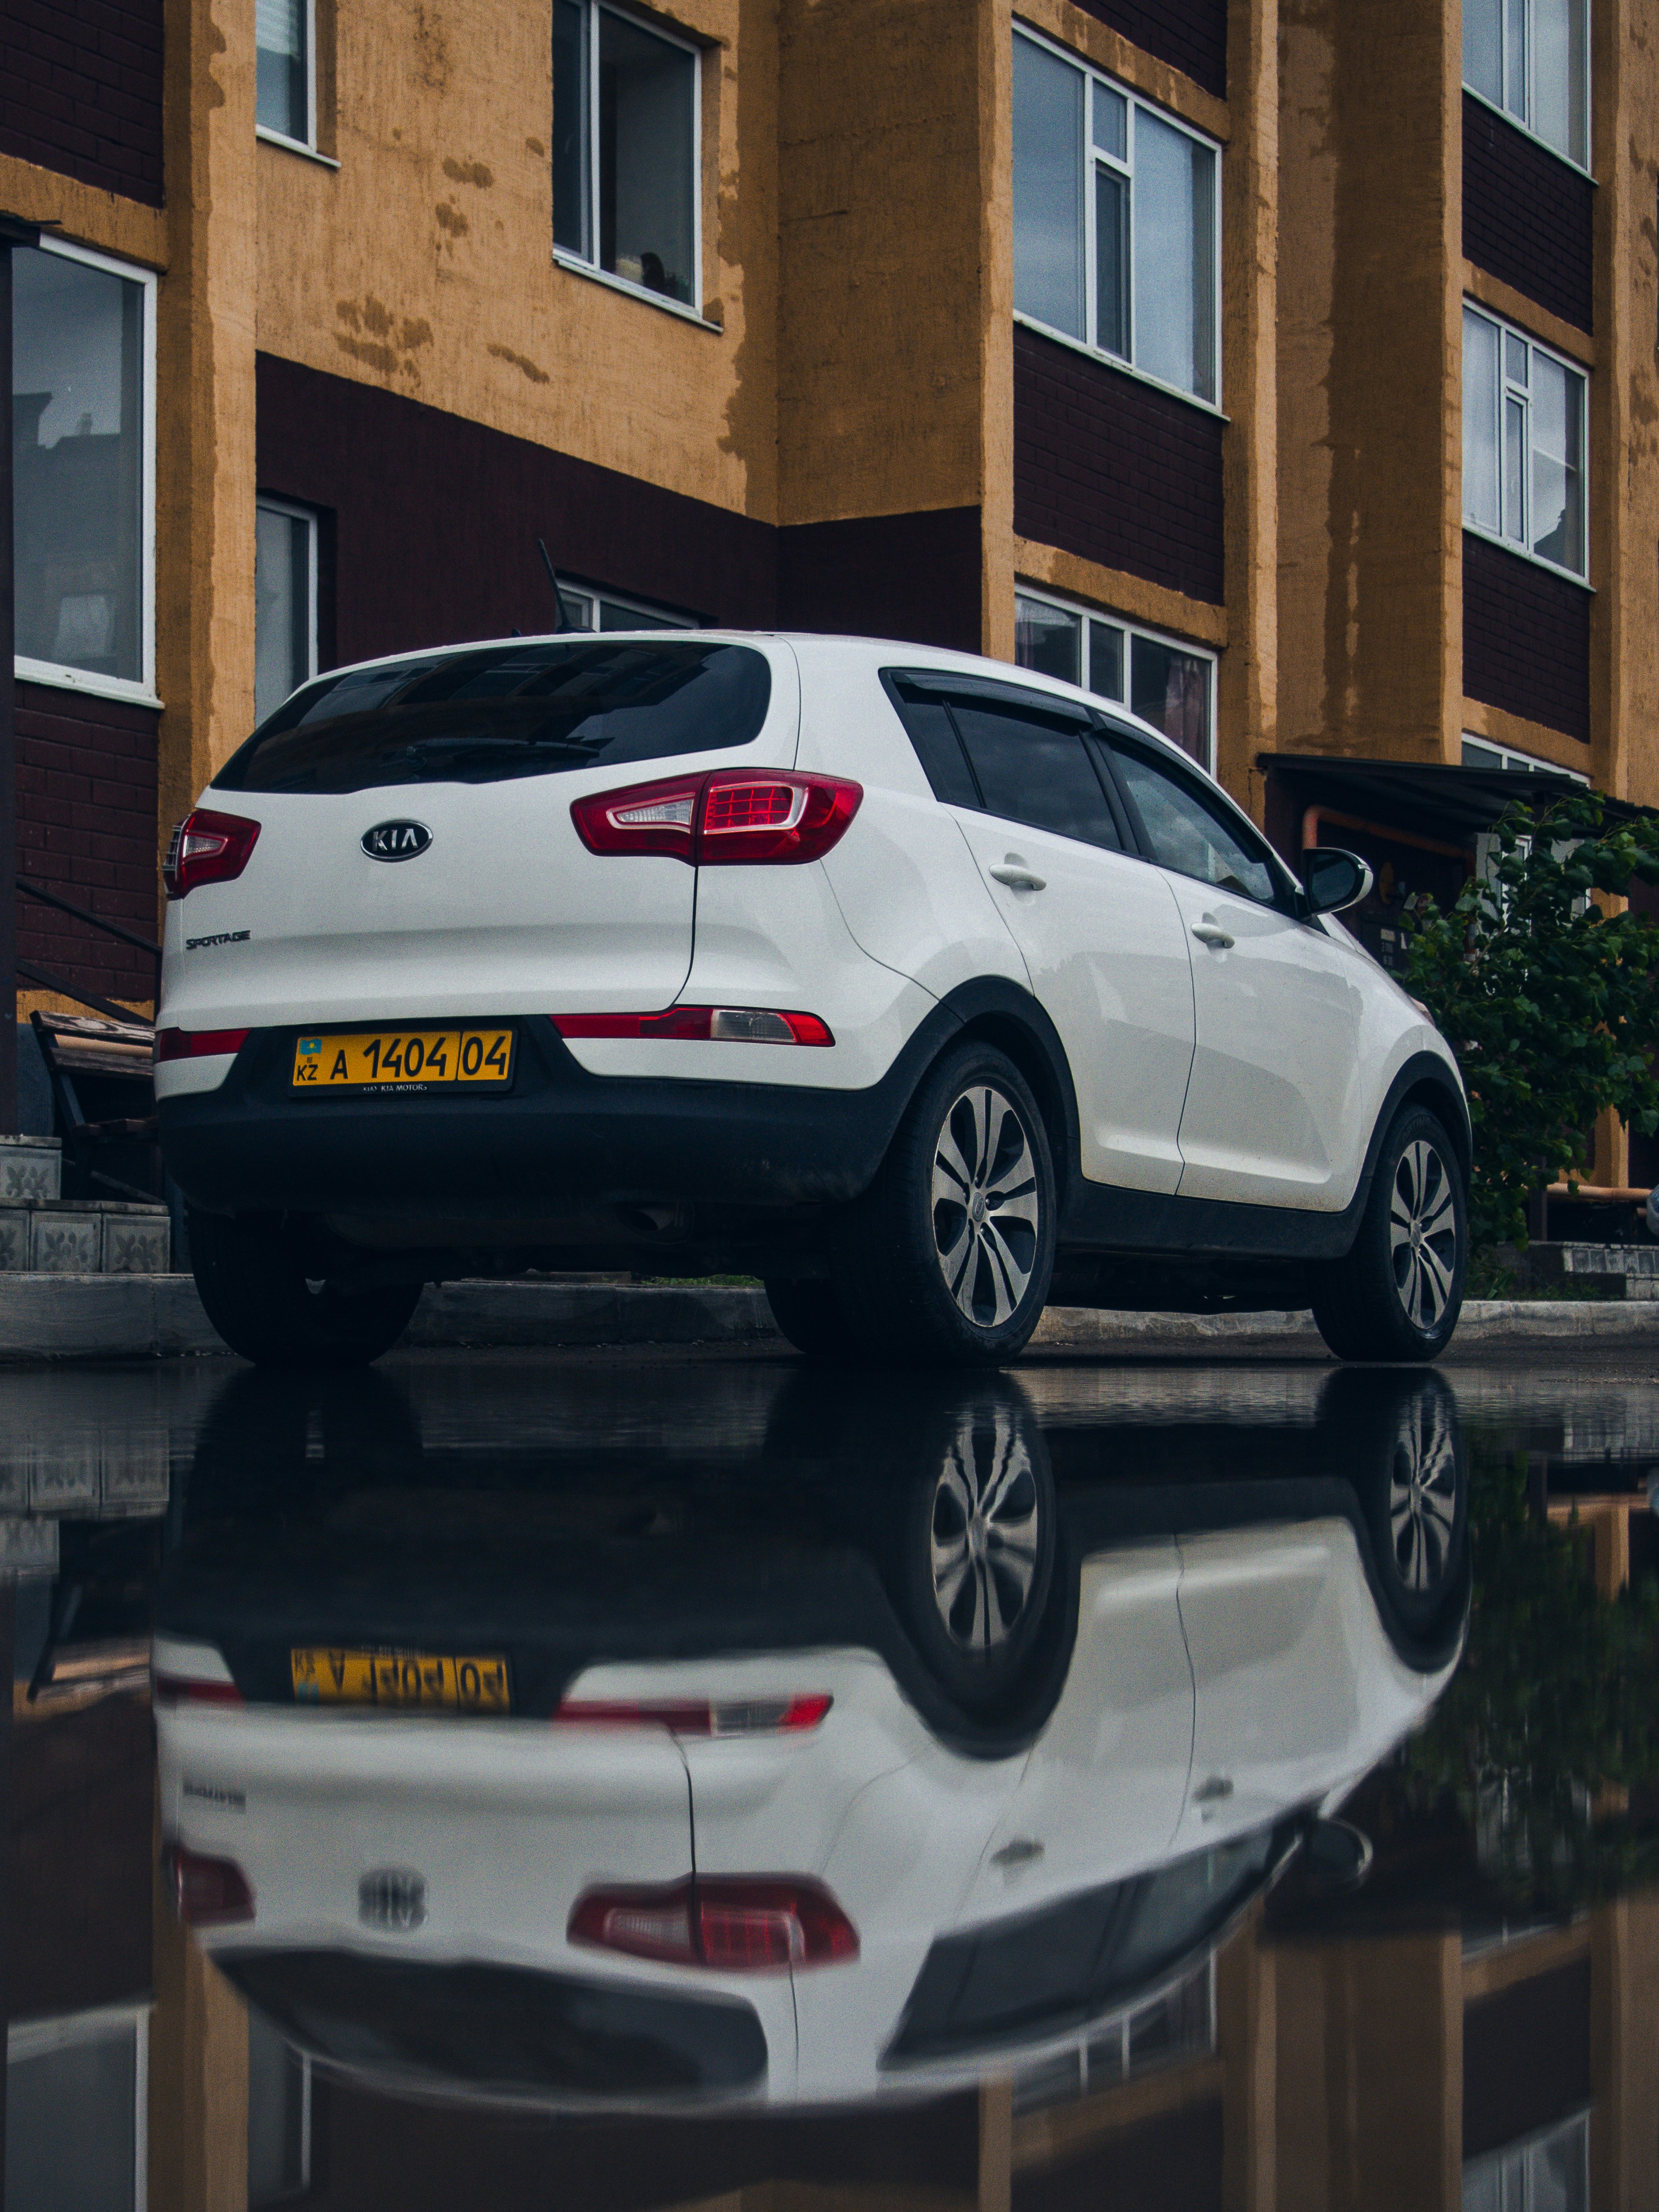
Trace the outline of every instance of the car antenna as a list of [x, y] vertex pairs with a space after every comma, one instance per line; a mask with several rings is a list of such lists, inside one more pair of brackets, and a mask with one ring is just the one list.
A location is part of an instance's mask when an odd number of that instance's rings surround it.
[[562, 634], [574, 628], [569, 620], [558, 578], [544, 540], [538, 536], [536, 542], [555, 594], [559, 619], [555, 626], [555, 634]]

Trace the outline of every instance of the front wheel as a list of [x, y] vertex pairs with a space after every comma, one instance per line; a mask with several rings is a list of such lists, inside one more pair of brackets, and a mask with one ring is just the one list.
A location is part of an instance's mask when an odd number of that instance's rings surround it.
[[886, 1360], [966, 1367], [997, 1364], [1018, 1355], [1036, 1326], [1046, 1300], [1054, 1263], [1055, 1187], [1047, 1132], [1032, 1093], [1012, 1060], [992, 1046], [969, 1042], [945, 1055], [923, 1079], [871, 1188], [843, 1212], [836, 1227], [832, 1257], [836, 1304], [863, 1349]]
[[1462, 1304], [1467, 1255], [1467, 1204], [1462, 1167], [1441, 1121], [1426, 1109], [1407, 1105], [1396, 1117], [1384, 1141], [1353, 1245], [1346, 1257], [1320, 1268], [1312, 1306], [1316, 1322], [1330, 1350], [1342, 1359], [1422, 1362], [1436, 1358], [1451, 1339]]
[[295, 1236], [280, 1216], [227, 1217], [191, 1211], [188, 1243], [197, 1287], [209, 1319], [231, 1349], [257, 1364], [267, 1366], [360, 1367], [376, 1360], [403, 1335], [420, 1297], [421, 1285], [398, 1284], [351, 1293], [307, 1273], [307, 1262]]

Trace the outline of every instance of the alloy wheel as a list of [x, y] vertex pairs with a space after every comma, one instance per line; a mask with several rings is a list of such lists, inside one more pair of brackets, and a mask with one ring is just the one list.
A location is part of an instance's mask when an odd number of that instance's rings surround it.
[[982, 1329], [1000, 1327], [1021, 1303], [1036, 1262], [1041, 1224], [1036, 1164], [1021, 1115], [995, 1086], [981, 1083], [961, 1093], [945, 1116], [937, 1142], [932, 1181], [932, 1221], [939, 1264], [951, 1297], [969, 1322]]
[[1420, 1330], [1431, 1333], [1446, 1312], [1456, 1275], [1457, 1224], [1453, 1185], [1441, 1156], [1432, 1142], [1419, 1138], [1407, 1145], [1397, 1163], [1391, 1194], [1389, 1224], [1390, 1257], [1397, 1291], [1408, 1319]]
[[1445, 1395], [1438, 1391], [1425, 1391], [1413, 1399], [1403, 1411], [1389, 1480], [1389, 1520], [1395, 1563], [1402, 1583], [1408, 1591], [1426, 1595], [1436, 1590], [1446, 1574], [1452, 1555], [1456, 1528], [1459, 1477], [1457, 1443]]
[[930, 1563], [933, 1597], [946, 1632], [957, 1648], [988, 1656], [1007, 1643], [1024, 1616], [1037, 1569], [1039, 1538], [1039, 1495], [1027, 1445], [1006, 1410], [962, 1421], [937, 1481], [931, 1517]]

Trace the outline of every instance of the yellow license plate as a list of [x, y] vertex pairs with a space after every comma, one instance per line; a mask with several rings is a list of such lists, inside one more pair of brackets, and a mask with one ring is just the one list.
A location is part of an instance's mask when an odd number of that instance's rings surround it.
[[301, 1647], [291, 1650], [292, 1682], [295, 1703], [338, 1703], [402, 1710], [441, 1709], [483, 1714], [507, 1714], [512, 1708], [507, 1660], [501, 1656], [449, 1656], [403, 1650]]
[[378, 1091], [422, 1091], [459, 1085], [504, 1088], [511, 1080], [514, 1033], [508, 1028], [459, 1028], [450, 1030], [302, 1035], [296, 1041], [291, 1084], [296, 1089], [349, 1088]]

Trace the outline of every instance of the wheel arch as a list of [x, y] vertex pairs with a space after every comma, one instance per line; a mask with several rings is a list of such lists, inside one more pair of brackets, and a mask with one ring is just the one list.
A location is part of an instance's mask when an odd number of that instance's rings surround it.
[[[1004, 1052], [1030, 1085], [1045, 1121], [1054, 1170], [1057, 1218], [1063, 1216], [1068, 1193], [1080, 1170], [1080, 1135], [1075, 1089], [1064, 1047], [1052, 1021], [1036, 1000], [1019, 986], [993, 978], [959, 987], [944, 1002], [962, 1025], [928, 1064], [930, 1068], [946, 1050], [964, 1041], [980, 1039]], [[912, 1088], [912, 1096], [928, 1071], [923, 1068]]]

